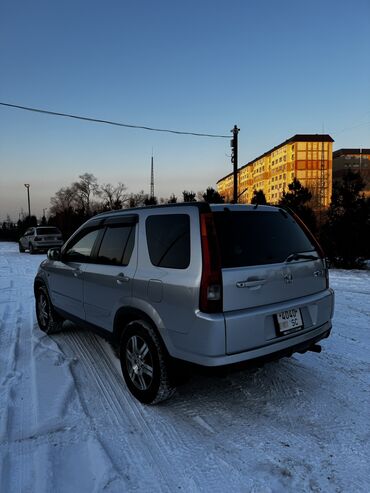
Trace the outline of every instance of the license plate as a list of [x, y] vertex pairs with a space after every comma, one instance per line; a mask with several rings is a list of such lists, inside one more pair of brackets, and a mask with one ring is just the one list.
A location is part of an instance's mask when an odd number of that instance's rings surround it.
[[300, 329], [303, 327], [303, 323], [301, 314], [300, 309], [293, 308], [276, 314], [276, 318], [278, 326], [279, 334], [286, 334]]

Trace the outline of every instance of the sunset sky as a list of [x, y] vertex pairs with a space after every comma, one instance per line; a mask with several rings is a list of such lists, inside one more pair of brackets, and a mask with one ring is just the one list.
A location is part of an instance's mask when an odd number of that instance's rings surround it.
[[[238, 0], [136, 1], [116, 0], [98, 1], [2, 0], [0, 7], [0, 102], [26, 106], [137, 125], [213, 134], [229, 135], [234, 124], [239, 125], [239, 162], [240, 166], [297, 133], [328, 133], [335, 139], [334, 150], [344, 147], [370, 147], [370, 2], [366, 0], [311, 0]], [[151, 154], [153, 148], [155, 169], [155, 193], [157, 197], [180, 196], [183, 190], [203, 190], [231, 171], [229, 139], [176, 135], [103, 125], [38, 114], [0, 106], [0, 223], [8, 215], [17, 220], [21, 210], [27, 211], [27, 196], [24, 183], [30, 183], [32, 213], [40, 216], [57, 190], [75, 181], [85, 172], [93, 173], [101, 183], [124, 181], [130, 192], [149, 191]]]

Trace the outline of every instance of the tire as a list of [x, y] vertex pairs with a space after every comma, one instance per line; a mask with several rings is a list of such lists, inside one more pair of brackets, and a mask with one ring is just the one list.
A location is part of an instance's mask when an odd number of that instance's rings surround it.
[[48, 292], [45, 286], [38, 287], [35, 295], [36, 301], [36, 313], [38, 324], [40, 329], [47, 334], [51, 334], [56, 333], [61, 331], [64, 319], [56, 312], [51, 302], [49, 297]]
[[25, 251], [25, 250], [22, 246], [20, 242], [18, 244], [19, 248], [19, 252], [22, 253], [26, 252]]
[[122, 371], [126, 384], [133, 396], [137, 398], [140, 402], [147, 404], [155, 404], [168, 399], [174, 394], [176, 389], [171, 382], [169, 376], [169, 358], [163, 344], [152, 325], [145, 320], [140, 319], [132, 321], [126, 325], [122, 336], [120, 348], [120, 359]]

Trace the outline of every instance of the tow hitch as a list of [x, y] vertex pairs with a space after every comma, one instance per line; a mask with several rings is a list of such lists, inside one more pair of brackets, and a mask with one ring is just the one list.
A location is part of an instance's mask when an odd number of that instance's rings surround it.
[[298, 351], [300, 354], [304, 354], [305, 352], [310, 351], [317, 353], [320, 353], [322, 351], [322, 347], [318, 344], [313, 344], [308, 347], [302, 350], [298, 350]]
[[323, 350], [322, 349], [321, 345], [317, 344], [313, 344], [315, 345], [312, 345], [308, 347], [308, 351], [317, 352], [315, 353], [319, 353]]

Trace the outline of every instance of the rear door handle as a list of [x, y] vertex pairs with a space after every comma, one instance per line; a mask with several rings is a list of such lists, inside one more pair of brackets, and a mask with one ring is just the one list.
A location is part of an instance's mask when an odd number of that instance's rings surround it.
[[130, 278], [128, 277], [123, 273], [119, 273], [117, 276], [117, 281], [116, 279], [117, 284], [121, 285], [122, 284], [130, 281]]

